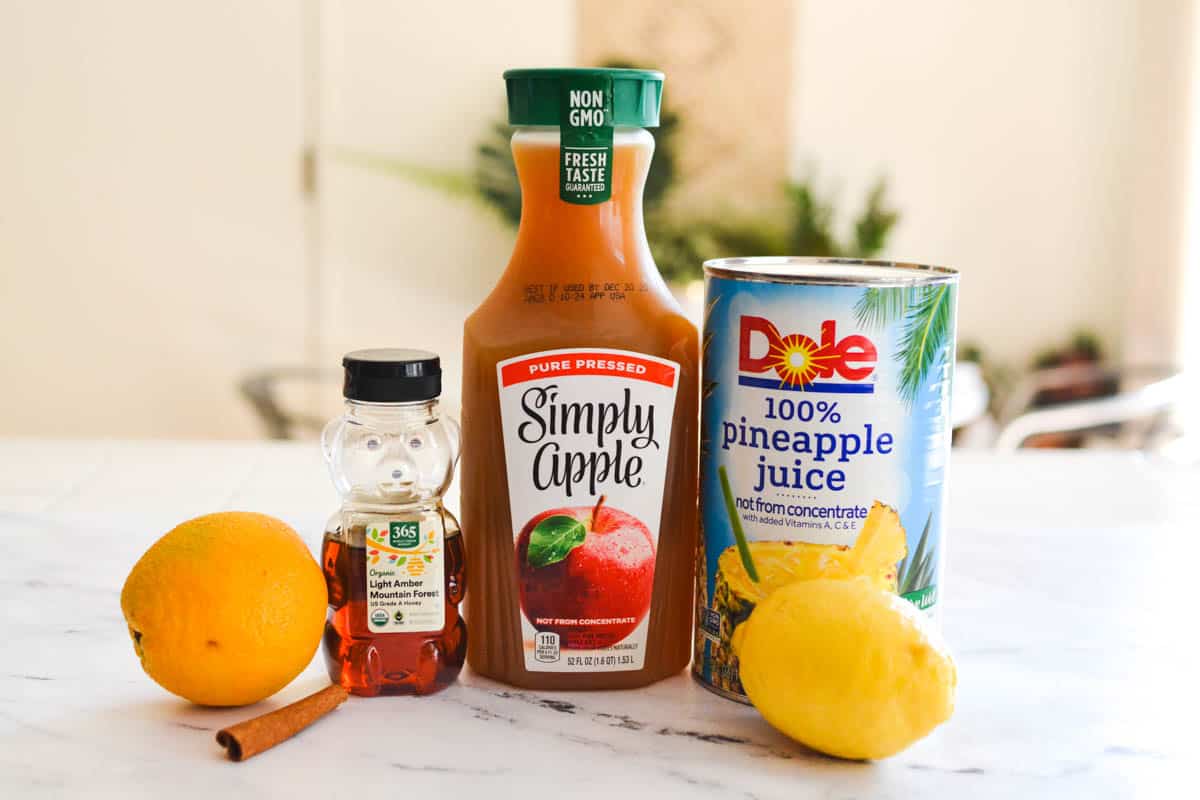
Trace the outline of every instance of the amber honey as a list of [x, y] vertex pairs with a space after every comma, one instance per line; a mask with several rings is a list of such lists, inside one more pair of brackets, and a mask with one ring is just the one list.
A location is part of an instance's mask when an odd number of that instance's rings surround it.
[[[465, 585], [465, 556], [461, 535], [456, 532], [445, 537], [445, 626], [437, 632], [376, 634], [369, 630], [367, 624], [367, 547], [348, 544], [339, 537], [327, 537], [322, 550], [322, 565], [329, 591], [329, 610], [325, 629], [323, 654], [331, 680], [358, 695], [430, 694], [444, 688], [454, 681], [462, 667], [466, 651], [466, 629], [457, 607]], [[350, 538], [363, 538], [363, 528], [350, 530]], [[406, 665], [400, 669], [389, 665]]]

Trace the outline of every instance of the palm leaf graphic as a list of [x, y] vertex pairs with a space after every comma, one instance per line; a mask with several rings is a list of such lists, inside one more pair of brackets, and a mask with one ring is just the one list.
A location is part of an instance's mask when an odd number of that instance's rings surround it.
[[[707, 365], [708, 352], [713, 339], [714, 334], [710, 328], [710, 318], [721, 298], [720, 294], [716, 295], [709, 301], [704, 311], [702, 325], [703, 335], [701, 343], [701, 359], [703, 367], [702, 372], [706, 375], [710, 374]], [[701, 402], [705, 401], [714, 394], [720, 382], [709, 380], [703, 380], [701, 386]], [[711, 442], [708, 436], [702, 434], [700, 441], [700, 455], [707, 456], [710, 452]]]
[[903, 332], [895, 356], [902, 362], [898, 391], [909, 407], [914, 403], [930, 370], [943, 363], [952, 333], [953, 315], [954, 287], [948, 284], [918, 288], [916, 298], [906, 313]]
[[[714, 335], [710, 328], [710, 317], [721, 299], [721, 295], [715, 295], [706, 306], [703, 316], [702, 329], [704, 333], [701, 344], [701, 359], [707, 365], [708, 352]], [[702, 388], [702, 399], [707, 399], [716, 389], [719, 384], [717, 381], [704, 381]]]
[[903, 317], [908, 308], [913, 290], [907, 287], [887, 287], [885, 288], [866, 288], [853, 308], [859, 324], [871, 329], [881, 329]]
[[933, 551], [929, 549], [930, 544], [929, 539], [931, 528], [932, 512], [928, 516], [917, 546], [915, 552], [909, 554], [900, 564], [898, 570], [898, 593], [902, 595], [923, 588], [928, 585], [932, 578], [932, 557]]
[[949, 284], [919, 287], [890, 287], [865, 289], [854, 308], [857, 321], [865, 327], [878, 330], [898, 321], [903, 321], [903, 328], [895, 357], [901, 364], [898, 394], [911, 407], [931, 370], [943, 363], [952, 332], [955, 288]]
[[[704, 310], [702, 322], [702, 327], [706, 330], [708, 329], [711, 316], [717, 305], [721, 299], [721, 295], [717, 294], [709, 301]], [[711, 339], [711, 334], [706, 338], [703, 353], [707, 354], [708, 341]]]

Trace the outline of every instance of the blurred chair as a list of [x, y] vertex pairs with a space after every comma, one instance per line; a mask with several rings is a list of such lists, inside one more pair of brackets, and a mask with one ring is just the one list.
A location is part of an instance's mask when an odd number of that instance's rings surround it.
[[[1132, 449], [1152, 449], [1168, 430], [1170, 412], [1184, 399], [1184, 376], [1172, 369], [1149, 367], [1132, 368], [1089, 364], [1074, 364], [1034, 372], [1020, 381], [999, 413], [1000, 430], [993, 447], [1000, 451], [1013, 451], [1027, 445], [1032, 438], [1076, 433], [1069, 440], [1074, 447], [1104, 445]], [[1071, 395], [1080, 391], [1085, 386], [1083, 398], [1070, 399]]]
[[958, 361], [955, 365], [950, 410], [951, 427], [955, 430], [967, 427], [984, 418], [987, 412], [990, 396], [988, 387], [982, 376], [979, 364], [967, 361]]
[[326, 417], [294, 409], [290, 406], [305, 404], [297, 398], [314, 397], [316, 392], [340, 398], [340, 384], [343, 375], [342, 370], [298, 367], [281, 367], [256, 371], [244, 377], [239, 383], [239, 390], [257, 413], [270, 439], [295, 439], [316, 438], [327, 421]]
[[[260, 370], [250, 373], [239, 381], [239, 390], [256, 412], [269, 438], [282, 440], [316, 438], [329, 418], [338, 412], [332, 407], [327, 417], [294, 409], [299, 405], [312, 405], [304, 401], [315, 396], [340, 398], [341, 370], [298, 367], [281, 367]], [[989, 400], [989, 391], [976, 364], [968, 362], [957, 362], [955, 369], [950, 415], [952, 428], [956, 430], [971, 425], [985, 416]]]

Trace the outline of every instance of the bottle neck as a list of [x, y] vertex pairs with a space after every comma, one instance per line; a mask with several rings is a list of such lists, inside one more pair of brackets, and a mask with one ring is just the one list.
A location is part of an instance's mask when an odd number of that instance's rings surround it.
[[649, 132], [640, 128], [618, 128], [613, 134], [611, 199], [592, 205], [572, 204], [560, 199], [560, 141], [558, 128], [520, 128], [513, 136], [512, 148], [522, 194], [521, 222], [509, 272], [553, 268], [558, 281], [587, 281], [602, 277], [614, 280], [637, 280], [656, 273], [646, 237], [642, 205], [642, 196], [655, 144]]
[[362, 424], [385, 427], [392, 426], [405, 426], [411, 424], [436, 420], [439, 414], [439, 404], [437, 399], [407, 403], [372, 403], [353, 400], [345, 400], [345, 418]]

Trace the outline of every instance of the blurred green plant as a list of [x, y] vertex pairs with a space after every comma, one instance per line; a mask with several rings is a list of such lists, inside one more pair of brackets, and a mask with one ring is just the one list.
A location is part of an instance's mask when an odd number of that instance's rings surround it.
[[[658, 128], [649, 130], [657, 142], [643, 196], [649, 244], [659, 270], [667, 281], [684, 282], [702, 277], [702, 264], [706, 259], [737, 256], [793, 255], [867, 258], [880, 254], [899, 219], [898, 212], [888, 204], [886, 182], [881, 178], [871, 188], [861, 211], [852, 222], [851, 234], [843, 240], [835, 231], [837, 216], [832, 198], [817, 191], [815, 176], [783, 184], [781, 211], [739, 215], [701, 216], [671, 210], [667, 201], [679, 183], [678, 142], [686, 127], [678, 114], [664, 109]], [[469, 174], [421, 166], [375, 154], [343, 149], [334, 152], [335, 159], [376, 172], [409, 180], [453, 196], [475, 200], [494, 212], [505, 224], [516, 227], [520, 220], [521, 193], [510, 145], [513, 129], [501, 120], [491, 123], [476, 148], [474, 167]], [[622, 61], [610, 61], [604, 67], [628, 67], [632, 64]]]
[[1103, 350], [1100, 338], [1096, 333], [1085, 329], [1076, 331], [1065, 346], [1047, 347], [1037, 353], [1033, 360], [1033, 369], [1045, 369], [1073, 364], [1100, 362], [1103, 358]]
[[[984, 346], [974, 341], [965, 341], [960, 345], [958, 355], [959, 360], [978, 364], [983, 378], [989, 389], [989, 410], [1004, 422], [1004, 413], [1015, 389], [1030, 374], [1026, 368], [1014, 366], [991, 357]], [[1081, 329], [1076, 331], [1063, 343], [1041, 348], [1031, 359], [1029, 368], [1034, 372], [1058, 367], [1104, 363], [1106, 357], [1101, 337], [1094, 331]], [[1044, 405], [1047, 401], [1081, 399], [1115, 392], [1119, 387], [1107, 385], [1103, 378], [1094, 381], [1084, 378], [1079, 384], [1067, 386], [1049, 393], [1043, 392], [1033, 398], [1032, 407]]]
[[815, 177], [786, 183], [783, 188], [783, 211], [738, 217], [685, 217], [669, 212], [655, 213], [647, 212], [650, 247], [660, 270], [666, 279], [680, 281], [701, 277], [701, 262], [711, 258], [794, 254], [807, 256], [868, 258], [880, 254], [900, 215], [887, 204], [885, 182], [881, 179], [870, 189], [864, 207], [854, 221], [852, 235], [843, 241], [835, 233], [836, 214], [832, 200], [817, 191]]

